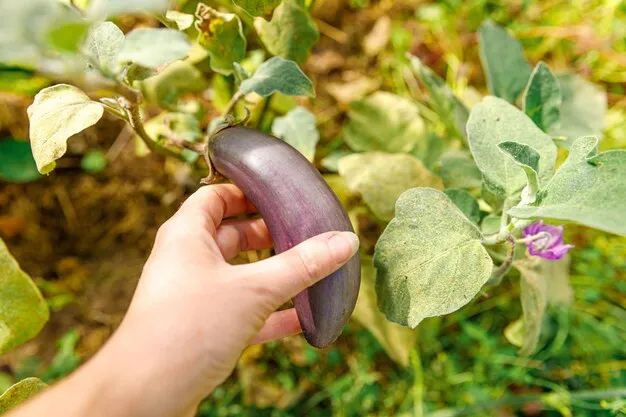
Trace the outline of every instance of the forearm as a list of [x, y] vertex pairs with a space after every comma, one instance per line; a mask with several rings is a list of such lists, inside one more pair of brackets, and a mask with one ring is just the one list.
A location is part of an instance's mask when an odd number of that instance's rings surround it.
[[[154, 342], [154, 350], [148, 353], [141, 344], [131, 343], [127, 333], [131, 329], [120, 329], [98, 354], [69, 377], [50, 387], [18, 409], [8, 415], [8, 417], [30, 417], [34, 416], [63, 417], [192, 417], [202, 395], [190, 395], [193, 389], [185, 385], [186, 379], [179, 373], [192, 374], [198, 370], [191, 369], [193, 364], [186, 365], [178, 356], [170, 359], [171, 366], [155, 366], [153, 359], [163, 347]], [[173, 372], [176, 367], [179, 372]]]

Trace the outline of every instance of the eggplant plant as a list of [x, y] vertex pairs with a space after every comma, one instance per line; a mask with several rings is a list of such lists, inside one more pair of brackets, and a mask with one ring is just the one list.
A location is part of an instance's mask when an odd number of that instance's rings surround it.
[[[143, 149], [190, 165], [206, 175], [205, 183], [225, 177], [240, 187], [265, 219], [278, 253], [309, 237], [328, 230], [355, 230], [363, 240], [361, 255], [293, 300], [308, 342], [317, 347], [327, 346], [337, 338], [356, 307], [354, 318], [372, 331], [392, 358], [402, 366], [408, 365], [410, 345], [415, 344], [415, 328], [426, 318], [450, 314], [497, 287], [513, 268], [520, 274], [522, 316], [508, 326], [504, 336], [526, 356], [541, 349], [542, 326], [549, 303], [568, 303], [568, 297], [548, 292], [548, 283], [559, 279], [569, 289], [567, 252], [573, 247], [564, 242], [562, 223], [575, 223], [626, 236], [626, 150], [620, 149], [598, 152], [606, 109], [606, 93], [572, 72], [556, 74], [542, 61], [533, 66], [526, 60], [521, 44], [494, 22], [484, 21], [478, 32], [479, 50], [490, 94], [470, 108], [454, 89], [416, 56], [408, 55], [395, 68], [411, 88], [419, 87], [425, 100], [417, 102], [414, 97], [379, 91], [351, 102], [341, 136], [331, 141], [320, 137], [315, 116], [305, 108], [315, 97], [314, 85], [300, 68], [320, 35], [308, 10], [309, 2], [294, 0], [248, 2], [233, 0], [215, 8], [196, 2], [179, 1], [175, 9], [167, 10], [169, 1], [145, 0], [134, 5], [119, 0], [58, 3], [48, 0], [31, 0], [27, 5], [1, 0], [5, 13], [0, 19], [12, 44], [0, 44], [0, 63], [31, 68], [57, 84], [41, 89], [28, 110], [32, 154], [39, 173], [50, 175], [72, 136], [96, 124], [106, 113], [127, 123]], [[135, 29], [125, 34], [114, 22], [119, 14], [138, 11], [151, 13], [163, 27]], [[250, 50], [246, 31], [256, 31], [261, 48]], [[37, 36], [24, 36], [23, 27], [30, 27], [37, 16]], [[48, 316], [39, 311], [34, 329], [38, 330]], [[163, 112], [147, 120], [148, 109], [157, 107]], [[1, 171], [3, 178], [26, 178]]]

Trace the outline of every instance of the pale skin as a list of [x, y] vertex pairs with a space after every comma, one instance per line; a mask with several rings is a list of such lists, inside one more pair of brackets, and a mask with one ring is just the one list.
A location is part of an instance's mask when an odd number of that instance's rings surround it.
[[271, 237], [262, 219], [227, 219], [255, 209], [235, 185], [222, 184], [203, 187], [187, 199], [178, 212], [161, 227], [128, 311], [120, 327], [98, 354], [74, 373], [8, 415], [12, 417], [39, 416], [59, 417], [98, 416], [166, 417], [193, 416], [199, 403], [230, 375], [244, 349], [251, 344], [260, 343], [302, 332], [294, 308], [280, 311], [276, 310], [298, 293], [339, 268], [358, 251], [358, 238], [350, 232], [328, 232], [312, 238], [283, 253], [252, 264], [232, 266], [226, 262], [241, 251], [271, 248]]

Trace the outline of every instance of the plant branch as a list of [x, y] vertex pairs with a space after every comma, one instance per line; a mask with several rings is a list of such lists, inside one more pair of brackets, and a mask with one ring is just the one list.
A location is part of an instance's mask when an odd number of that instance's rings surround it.
[[[542, 395], [534, 395], [512, 396], [489, 402], [484, 402], [474, 405], [462, 408], [452, 408], [444, 409], [427, 414], [427, 417], [455, 417], [464, 416], [477, 411], [507, 406], [520, 406], [532, 402], [539, 402], [545, 406], [549, 406], [550, 397], [555, 393], [547, 393]], [[595, 401], [612, 398], [626, 398], [626, 388], [616, 388], [614, 389], [577, 391], [569, 393], [569, 399], [576, 401], [586, 400]]]
[[224, 118], [230, 113], [231, 113], [233, 109], [237, 103], [244, 95], [241, 91], [237, 91], [232, 97], [228, 103], [226, 107], [222, 113], [221, 117]]
[[148, 135], [145, 129], [138, 100], [131, 102], [125, 99], [120, 102], [128, 112], [129, 118], [129, 122], [131, 126], [149, 149], [154, 152], [158, 152], [182, 161], [185, 161], [184, 157], [180, 154], [160, 145]]
[[494, 287], [500, 284], [504, 276], [508, 273], [511, 268], [514, 259], [515, 245], [516, 242], [513, 236], [509, 235], [506, 241], [506, 248], [507, 250], [504, 258], [501, 264], [493, 269], [491, 276], [486, 284], [487, 286]]

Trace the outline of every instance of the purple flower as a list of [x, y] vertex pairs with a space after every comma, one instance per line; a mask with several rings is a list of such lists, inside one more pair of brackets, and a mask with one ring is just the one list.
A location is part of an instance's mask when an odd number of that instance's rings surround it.
[[564, 244], [563, 239], [563, 226], [553, 226], [544, 224], [541, 220], [528, 226], [523, 231], [524, 238], [530, 238], [534, 237], [536, 239], [527, 239], [526, 244], [530, 255], [537, 256], [550, 260], [557, 260], [562, 258], [574, 245]]

